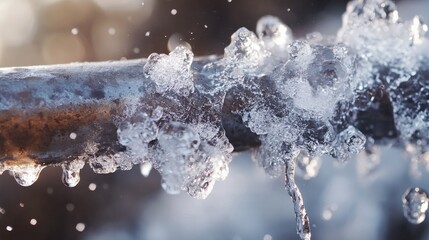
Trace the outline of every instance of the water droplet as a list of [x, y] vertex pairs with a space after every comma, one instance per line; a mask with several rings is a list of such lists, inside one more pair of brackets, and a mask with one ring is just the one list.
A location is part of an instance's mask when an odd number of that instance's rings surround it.
[[69, 139], [75, 140], [77, 136], [77, 134], [73, 132], [71, 133], [70, 133], [69, 137], [71, 138]]
[[177, 14], [177, 10], [176, 9], [172, 9], [171, 12], [171, 13], [173, 16]]
[[83, 232], [84, 231], [86, 226], [85, 225], [84, 223], [78, 223], [76, 226], [76, 230], [79, 232]]
[[322, 218], [327, 221], [331, 220], [332, 216], [333, 215], [331, 210], [330, 209], [327, 209], [323, 210], [322, 214]]
[[94, 183], [90, 183], [88, 187], [89, 190], [91, 191], [95, 191], [97, 187], [98, 186]]
[[11, 231], [14, 229], [10, 226], [6, 226], [6, 230], [10, 232]]
[[404, 215], [409, 222], [413, 224], [418, 224], [422, 223], [425, 219], [425, 215], [428, 208], [428, 203], [429, 201], [427, 193], [421, 188], [415, 187], [416, 188], [411, 188], [407, 190], [404, 194], [402, 198], [403, 208]]
[[73, 35], [77, 35], [79, 32], [80, 31], [76, 28], [72, 28], [71, 31], [71, 32]]
[[30, 224], [34, 226], [35, 225], [37, 224], [37, 220], [35, 219], [31, 219], [30, 222]]
[[75, 208], [74, 204], [70, 203], [66, 204], [66, 209], [68, 212], [72, 212]]
[[108, 34], [113, 36], [114, 35], [116, 34], [116, 29], [112, 27], [108, 28]]

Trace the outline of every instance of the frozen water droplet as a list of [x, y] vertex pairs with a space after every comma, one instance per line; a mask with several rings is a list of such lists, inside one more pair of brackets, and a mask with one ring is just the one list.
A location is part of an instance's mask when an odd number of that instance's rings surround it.
[[140, 167], [140, 171], [141, 173], [144, 177], [148, 177], [152, 169], [152, 163], [150, 162], [145, 162], [141, 163]]
[[36, 182], [38, 178], [41, 171], [43, 170], [44, 166], [38, 165], [40, 164], [30, 163], [26, 164], [11, 166], [9, 169], [14, 177], [17, 183], [21, 185], [22, 186], [29, 186]]
[[81, 160], [74, 160], [70, 162], [63, 164], [62, 167], [63, 171], [62, 180], [65, 186], [70, 187], [74, 187], [79, 183], [80, 179], [80, 170], [84, 167], [85, 163], [85, 161]]
[[403, 196], [402, 199], [404, 215], [410, 223], [414, 224], [418, 224], [422, 223], [425, 219], [425, 215], [428, 208], [428, 196], [426, 192], [422, 189], [415, 187], [416, 188], [411, 188], [406, 191]]
[[225, 57], [234, 60], [258, 61], [262, 54], [263, 56], [263, 47], [254, 33], [243, 27], [234, 32], [231, 37], [231, 41], [230, 45], [225, 48]]
[[147, 77], [151, 78], [156, 83], [156, 91], [160, 93], [171, 90], [186, 96], [194, 90], [193, 74], [190, 68], [193, 58], [193, 53], [187, 47], [179, 46], [168, 55], [152, 53], [148, 58], [144, 67], [144, 71]]
[[276, 17], [270, 16], [265, 16], [259, 19], [257, 23], [256, 30], [258, 37], [263, 41], [266, 48], [273, 52], [280, 51], [286, 49], [287, 45], [291, 43], [293, 39], [292, 32], [289, 27], [282, 23], [281, 20]]
[[184, 41], [182, 35], [178, 33], [175, 33], [171, 35], [168, 40], [167, 45], [169, 51], [172, 51], [179, 46], [185, 47], [186, 48], [190, 50], [192, 50], [192, 48], [190, 44], [188, 42]]
[[364, 147], [366, 140], [365, 135], [353, 126], [350, 126], [338, 134], [334, 144], [333, 156], [337, 158], [338, 160], [343, 161], [348, 161], [351, 157], [351, 156], [356, 154], [360, 152]]
[[6, 230], [10, 232], [11, 231], [14, 229], [10, 226], [6, 226]]

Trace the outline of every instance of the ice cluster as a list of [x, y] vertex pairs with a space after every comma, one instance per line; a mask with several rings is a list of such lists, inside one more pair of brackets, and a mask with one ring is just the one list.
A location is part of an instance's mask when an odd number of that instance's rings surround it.
[[[399, 135], [403, 143], [412, 145], [420, 155], [427, 152], [429, 129], [429, 84], [428, 53], [424, 51], [428, 41], [425, 37], [428, 28], [418, 16], [408, 21], [401, 20], [394, 3], [388, 0], [355, 0], [350, 2], [343, 16], [343, 24], [336, 36], [324, 36], [319, 33], [311, 33], [302, 39], [294, 39], [290, 28], [273, 16], [262, 17], [257, 24], [255, 33], [245, 28], [238, 29], [231, 37], [231, 43], [225, 48], [224, 55], [199, 66], [193, 66], [193, 53], [187, 48], [179, 46], [167, 55], [161, 54], [151, 54], [143, 67], [144, 77], [151, 82], [144, 96], [125, 96], [121, 104], [123, 113], [116, 119], [117, 137], [121, 150], [105, 150], [109, 154], [99, 155], [98, 143], [89, 143], [84, 155], [63, 165], [64, 183], [69, 186], [75, 186], [79, 180], [79, 172], [86, 160], [96, 173], [109, 173], [121, 169], [126, 170], [139, 163], [146, 176], [152, 167], [162, 175], [162, 186], [169, 194], [184, 191], [197, 198], [206, 198], [211, 191], [215, 182], [226, 178], [233, 148], [226, 136], [222, 123], [222, 114], [227, 100], [233, 99], [231, 106], [227, 106], [231, 113], [240, 118], [248, 129], [258, 135], [261, 145], [252, 155], [271, 177], [285, 176], [285, 186], [294, 203], [298, 233], [302, 239], [311, 239], [310, 223], [299, 188], [295, 182], [295, 173], [305, 179], [315, 178], [320, 167], [320, 156], [329, 155], [343, 163], [349, 161], [365, 147], [369, 153], [378, 137]], [[415, 188], [407, 191], [403, 199], [405, 216], [413, 223], [421, 223], [424, 219], [428, 204], [427, 194], [421, 189]], [[394, 129], [384, 133], [384, 128], [359, 122], [358, 116], [373, 111], [393, 113]], [[20, 184], [26, 186], [34, 182], [42, 167], [31, 163], [26, 165], [1, 168], [11, 171]]]

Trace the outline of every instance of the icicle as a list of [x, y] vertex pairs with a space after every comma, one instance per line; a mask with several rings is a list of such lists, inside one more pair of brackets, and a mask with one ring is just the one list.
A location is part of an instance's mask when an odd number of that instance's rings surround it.
[[295, 163], [294, 159], [286, 159], [285, 176], [285, 186], [288, 193], [292, 199], [296, 218], [296, 224], [297, 232], [301, 238], [301, 239], [306, 240], [311, 240], [311, 232], [309, 219], [307, 214], [302, 196], [300, 191], [298, 187], [295, 182]]

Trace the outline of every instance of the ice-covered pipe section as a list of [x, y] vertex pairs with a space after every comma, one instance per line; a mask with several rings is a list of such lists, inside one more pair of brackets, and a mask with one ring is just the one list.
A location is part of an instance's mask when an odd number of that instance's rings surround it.
[[238, 29], [231, 37], [231, 42], [225, 49], [223, 56], [212, 56], [195, 59], [191, 51], [183, 47], [178, 47], [168, 54], [153, 54], [146, 60], [75, 64], [54, 66], [2, 69], [0, 79], [0, 172], [10, 170], [19, 183], [26, 186], [35, 181], [45, 165], [62, 165], [65, 185], [74, 186], [79, 182], [79, 171], [87, 162], [96, 173], [110, 173], [119, 169], [126, 170], [137, 164], [154, 167], [161, 173], [163, 189], [171, 193], [186, 191], [195, 198], [207, 198], [215, 182], [226, 178], [232, 150], [253, 149], [253, 156], [268, 174], [275, 177], [285, 175], [286, 187], [294, 203], [298, 232], [302, 239], [310, 238], [309, 220], [300, 191], [294, 180], [295, 171], [305, 178], [316, 177], [320, 156], [329, 155], [345, 163], [363, 149], [392, 140], [414, 148], [418, 161], [426, 161], [424, 155], [428, 150], [428, 58], [427, 26], [418, 16], [409, 21], [401, 20], [393, 2], [382, 0], [357, 0], [350, 2], [343, 18], [343, 24], [336, 37], [325, 36], [313, 32], [303, 39], [294, 39], [289, 27], [273, 16], [262, 17], [256, 26], [256, 34], [245, 28]]

